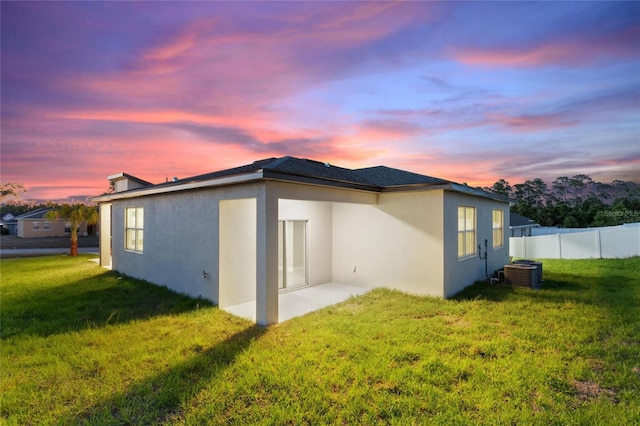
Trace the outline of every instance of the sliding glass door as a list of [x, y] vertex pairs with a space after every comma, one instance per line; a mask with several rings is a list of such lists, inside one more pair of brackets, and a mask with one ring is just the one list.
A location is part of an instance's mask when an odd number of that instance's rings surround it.
[[279, 288], [284, 289], [307, 284], [307, 221], [280, 221], [278, 225], [278, 244], [279, 280]]

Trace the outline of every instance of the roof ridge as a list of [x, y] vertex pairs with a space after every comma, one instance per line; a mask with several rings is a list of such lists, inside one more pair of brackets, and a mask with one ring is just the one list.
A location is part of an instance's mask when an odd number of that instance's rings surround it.
[[[261, 168], [265, 169], [263, 168], [268, 168], [270, 169], [279, 167], [281, 165], [287, 161], [295, 157], [288, 156], [278, 157], [274, 157], [270, 158], [274, 161], [270, 161], [270, 162]], [[266, 159], [264, 160], [260, 160], [263, 161], [268, 160]], [[259, 161], [254, 163], [254, 164], [259, 162]]]

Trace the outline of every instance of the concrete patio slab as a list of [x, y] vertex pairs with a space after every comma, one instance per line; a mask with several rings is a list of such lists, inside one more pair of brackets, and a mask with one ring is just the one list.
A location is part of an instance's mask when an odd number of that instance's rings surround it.
[[[336, 283], [327, 283], [283, 292], [279, 294], [279, 323], [295, 317], [304, 315], [310, 312], [339, 303], [348, 299], [348, 297], [362, 295], [372, 288]], [[248, 319], [255, 322], [256, 316], [256, 301], [252, 301], [224, 308], [223, 310], [240, 317]]]

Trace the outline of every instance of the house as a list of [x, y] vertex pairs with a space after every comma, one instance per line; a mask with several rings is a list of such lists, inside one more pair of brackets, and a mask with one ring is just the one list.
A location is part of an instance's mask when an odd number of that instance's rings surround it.
[[17, 235], [17, 221], [13, 214], [7, 212], [2, 218], [0, 222], [0, 233], [3, 235]]
[[239, 167], [153, 185], [123, 173], [108, 177], [116, 192], [97, 197], [101, 216], [100, 248], [101, 264], [127, 275], [149, 281], [192, 296], [210, 299], [224, 309], [253, 302], [256, 323], [263, 325], [277, 323], [283, 307], [282, 294], [329, 283], [362, 288], [386, 287], [421, 295], [449, 297], [508, 263], [509, 199], [445, 180], [382, 166], [354, 170], [307, 159], [283, 157], [265, 159]]
[[511, 212], [510, 215], [510, 237], [532, 236], [532, 228], [538, 228], [541, 226], [533, 220], [515, 213]]
[[[52, 208], [40, 208], [23, 214], [16, 217], [17, 227], [16, 236], [23, 238], [54, 237], [69, 237], [71, 232], [69, 222], [62, 220], [49, 220], [44, 217]], [[83, 235], [94, 234], [96, 229], [95, 226], [88, 225], [84, 222], [79, 226], [78, 235]]]

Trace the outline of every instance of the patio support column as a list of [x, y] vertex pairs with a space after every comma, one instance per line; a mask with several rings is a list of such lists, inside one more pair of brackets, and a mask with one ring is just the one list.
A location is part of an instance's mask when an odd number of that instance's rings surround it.
[[100, 266], [107, 267], [111, 267], [111, 227], [112, 203], [99, 203], [99, 214], [100, 218], [99, 233], [100, 231], [99, 240]]
[[261, 188], [257, 198], [256, 267], [256, 323], [260, 325], [266, 325], [278, 323], [278, 199], [275, 194], [270, 194], [267, 190], [267, 183]]

